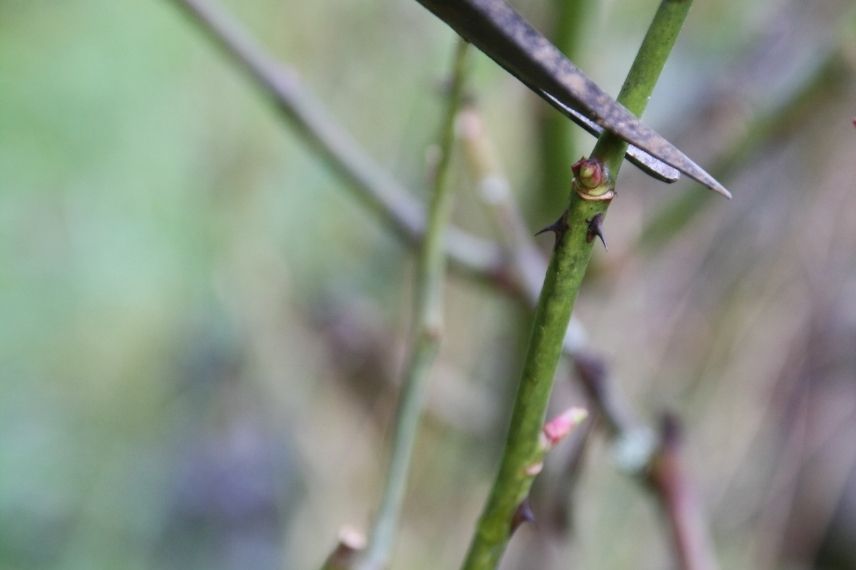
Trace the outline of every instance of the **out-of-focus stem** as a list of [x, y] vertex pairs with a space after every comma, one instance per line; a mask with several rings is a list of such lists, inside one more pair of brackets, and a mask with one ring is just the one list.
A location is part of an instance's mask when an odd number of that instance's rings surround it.
[[669, 526], [678, 569], [683, 570], [716, 570], [717, 566], [706, 527], [703, 520], [699, 503], [683, 465], [681, 427], [676, 417], [667, 414], [662, 418], [659, 448], [650, 465], [647, 479], [653, 491], [660, 499], [661, 511]]
[[[541, 191], [538, 201], [547, 205], [560, 203], [565, 200], [566, 184], [571, 164], [577, 157], [574, 150], [574, 124], [563, 115], [550, 107], [539, 115], [541, 171]], [[553, 0], [549, 5], [551, 22], [555, 22], [551, 40], [571, 61], [579, 62], [579, 48], [590, 1], [586, 0]]]
[[[510, 184], [502, 169], [492, 140], [487, 133], [481, 116], [475, 103], [465, 106], [460, 115], [458, 131], [467, 165], [474, 182], [478, 196], [485, 207], [509, 257], [509, 271], [520, 287], [520, 292], [527, 302], [533, 306], [537, 305], [543, 279], [548, 267], [548, 261], [537, 246], [512, 194]], [[571, 358], [583, 347], [586, 335], [583, 325], [572, 316], [565, 338], [564, 351]]]
[[458, 124], [458, 134], [461, 140], [464, 156], [480, 200], [485, 206], [496, 232], [501, 238], [503, 247], [508, 254], [513, 275], [521, 284], [526, 300], [536, 305], [547, 266], [547, 261], [534, 242], [532, 235], [514, 201], [509, 182], [502, 169], [492, 142], [486, 133], [482, 119], [475, 103], [469, 103], [461, 112]]
[[369, 546], [356, 567], [360, 570], [381, 570], [388, 564], [398, 524], [424, 397], [427, 376], [438, 351], [443, 324], [443, 288], [446, 258], [442, 248], [444, 231], [451, 213], [452, 193], [448, 183], [448, 173], [454, 141], [454, 125], [462, 95], [467, 63], [467, 44], [461, 39], [456, 47], [450, 93], [438, 143], [440, 154], [434, 173], [434, 185], [425, 236], [419, 254], [417, 284], [412, 343], [403, 381], [401, 394], [395, 416], [392, 446], [381, 504], [369, 537]]
[[[532, 483], [530, 470], [538, 454], [538, 435], [543, 422], [555, 372], [562, 348], [573, 305], [592, 253], [592, 244], [588, 237], [588, 224], [596, 215], [605, 213], [609, 201], [589, 201], [573, 192], [569, 207], [563, 219], [566, 225], [556, 235], [556, 245], [541, 292], [529, 346], [498, 474], [472, 540], [463, 568], [467, 570], [491, 570], [497, 567], [510, 536], [510, 522], [518, 506], [527, 496]], [[681, 27], [691, 2], [687, 0], [665, 0], [660, 5], [617, 100], [634, 113], [640, 114], [644, 109]], [[608, 183], [613, 186], [626, 149], [625, 143], [606, 132], [597, 143], [592, 158], [607, 167]]]

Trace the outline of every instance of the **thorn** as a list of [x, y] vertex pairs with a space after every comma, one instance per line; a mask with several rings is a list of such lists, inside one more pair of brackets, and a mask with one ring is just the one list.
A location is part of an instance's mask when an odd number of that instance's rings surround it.
[[528, 496], [517, 507], [511, 521], [511, 535], [524, 523], [535, 523], [535, 518]]
[[596, 236], [600, 239], [605, 249], [608, 251], [608, 247], [604, 237], [602, 228], [604, 216], [603, 213], [598, 213], [590, 219], [586, 220], [588, 227], [586, 241], [590, 244]]
[[561, 217], [555, 222], [545, 227], [538, 231], [534, 235], [536, 236], [548, 232], [548, 231], [553, 232], [558, 235], [561, 232], [566, 231], [568, 227], [565, 218], [565, 213], [563, 213]]
[[557, 247], [569, 227], [567, 223], [567, 210], [565, 210], [558, 220], [536, 232], [534, 235], [537, 236], [547, 232], [553, 232], [555, 236], [555, 241], [554, 248]]

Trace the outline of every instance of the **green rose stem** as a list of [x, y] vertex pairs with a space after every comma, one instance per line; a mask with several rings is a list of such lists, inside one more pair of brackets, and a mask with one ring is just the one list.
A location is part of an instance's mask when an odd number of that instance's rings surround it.
[[[602, 219], [610, 202], [600, 198], [611, 193], [624, 156], [626, 143], [606, 132], [599, 139], [588, 161], [578, 167], [569, 207], [555, 227], [556, 245], [544, 282], [536, 311], [533, 328], [498, 474], [478, 524], [463, 565], [463, 570], [486, 570], [496, 568], [508, 542], [514, 513], [528, 495], [536, 470], [539, 454], [539, 439], [558, 361], [561, 355], [563, 341], [576, 296], [592, 254], [593, 239], [588, 225], [600, 214]], [[638, 116], [643, 112], [691, 4], [690, 0], [664, 0], [659, 6], [618, 97], [618, 101]], [[588, 176], [578, 177], [582, 170]]]
[[438, 351], [443, 324], [443, 288], [446, 266], [446, 257], [443, 248], [444, 232], [451, 214], [452, 193], [448, 183], [448, 172], [455, 135], [455, 122], [462, 98], [467, 65], [467, 43], [460, 41], [455, 51], [453, 73], [447, 107], [441, 128], [439, 144], [440, 153], [434, 173], [434, 185], [424, 239], [419, 252], [417, 285], [412, 343], [403, 379], [402, 391], [396, 412], [391, 453], [380, 507], [370, 534], [368, 547], [356, 566], [361, 570], [379, 570], [387, 566], [399, 521], [401, 509], [423, 402], [427, 376]]

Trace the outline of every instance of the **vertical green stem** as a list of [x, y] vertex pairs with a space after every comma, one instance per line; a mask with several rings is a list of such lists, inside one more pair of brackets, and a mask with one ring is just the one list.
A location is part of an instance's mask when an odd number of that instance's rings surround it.
[[441, 128], [439, 144], [440, 154], [434, 174], [434, 185], [425, 234], [419, 255], [412, 344], [403, 379], [402, 391], [396, 413], [391, 453], [382, 499], [369, 540], [369, 545], [358, 565], [359, 570], [378, 570], [387, 566], [398, 525], [425, 392], [425, 381], [438, 351], [443, 322], [443, 284], [446, 266], [446, 259], [443, 248], [444, 230], [451, 215], [452, 195], [448, 182], [448, 172], [455, 135], [454, 130], [456, 116], [462, 97], [467, 65], [467, 44], [461, 40], [455, 50], [453, 74], [448, 103]]
[[[536, 470], [532, 469], [539, 456], [539, 438], [565, 333], [576, 296], [592, 254], [592, 243], [588, 238], [588, 222], [597, 214], [605, 214], [609, 201], [586, 201], [573, 192], [565, 218], [567, 229], [557, 235], [557, 243], [543, 284], [499, 472], [478, 525], [463, 566], [464, 570], [491, 570], [497, 567], [509, 539], [512, 516], [518, 506], [527, 496]], [[617, 100], [634, 113], [642, 114], [691, 4], [691, 0], [663, 0], [639, 50]], [[627, 146], [619, 139], [606, 132], [598, 141], [591, 158], [600, 160], [608, 168], [609, 184], [613, 186]]]
[[[545, 111], [540, 117], [540, 124], [541, 188], [538, 201], [545, 206], [556, 205], [565, 200], [564, 194], [560, 194], [569, 172], [571, 163], [578, 157], [574, 150], [574, 124], [552, 107], [538, 106]], [[578, 62], [582, 33], [587, 17], [588, 7], [593, 3], [589, 0], [553, 0], [550, 4], [551, 20], [556, 23], [550, 40], [572, 61]]]

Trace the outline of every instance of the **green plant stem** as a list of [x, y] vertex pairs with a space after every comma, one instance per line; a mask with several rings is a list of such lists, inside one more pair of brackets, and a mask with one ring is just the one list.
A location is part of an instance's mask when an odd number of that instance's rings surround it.
[[[619, 462], [622, 470], [643, 484], [657, 502], [670, 528], [669, 536], [677, 567], [683, 570], [711, 570], [717, 567], [700, 502], [692, 491], [692, 481], [682, 465], [682, 446], [676, 444], [677, 428], [664, 430], [658, 446], [655, 434], [647, 427], [638, 425], [613, 390], [616, 382], [608, 377], [605, 363], [585, 345], [585, 334], [565, 334], [564, 356], [574, 362], [578, 380], [586, 391], [588, 403], [596, 412], [608, 440], [617, 446], [633, 445], [632, 463], [626, 457]], [[518, 275], [536, 302], [547, 265], [546, 260], [536, 246], [513, 201], [509, 183], [502, 171], [492, 142], [486, 131], [475, 104], [466, 106], [459, 115], [458, 131], [465, 156], [479, 195], [503, 240]], [[572, 493], [579, 473], [581, 455], [577, 454], [554, 484], [555, 513], [547, 521], [569, 520], [566, 510], [569, 506], [561, 498]], [[670, 416], [669, 426], [677, 426], [677, 420]], [[582, 326], [573, 324], [573, 315], [570, 328]]]
[[[463, 568], [467, 570], [487, 570], [496, 568], [508, 542], [512, 517], [518, 506], [527, 496], [533, 480], [530, 468], [539, 455], [539, 438], [565, 333], [576, 296], [592, 254], [592, 243], [588, 241], [587, 223], [598, 213], [605, 213], [609, 202], [586, 201], [573, 193], [566, 214], [567, 230], [557, 236], [556, 247], [547, 272], [535, 315], [533, 328], [498, 474], [472, 540]], [[663, 0], [657, 11], [617, 99], [633, 113], [642, 114], [691, 4], [690, 0]], [[591, 155], [607, 166], [612, 185], [622, 163], [626, 144], [606, 132], [598, 141]]]
[[394, 424], [394, 432], [391, 452], [381, 504], [369, 537], [369, 546], [357, 567], [361, 570], [377, 570], [387, 567], [399, 519], [423, 402], [427, 376], [438, 351], [443, 322], [443, 287], [446, 259], [443, 249], [443, 235], [451, 214], [452, 194], [448, 181], [449, 167], [455, 136], [455, 121], [462, 97], [467, 65], [467, 43], [461, 40], [456, 47], [449, 99], [442, 125], [439, 143], [440, 155], [434, 174], [434, 185], [425, 234], [419, 254], [413, 338]]

